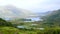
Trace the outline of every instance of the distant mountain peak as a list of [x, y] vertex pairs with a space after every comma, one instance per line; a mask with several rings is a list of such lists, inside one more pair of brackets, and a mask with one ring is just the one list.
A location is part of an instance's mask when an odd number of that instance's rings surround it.
[[27, 17], [32, 14], [31, 11], [19, 8], [16, 7], [12, 5], [5, 5], [7, 6], [2, 6], [0, 9], [0, 14], [1, 16], [0, 17], [3, 17], [8, 18], [6, 17], [11, 18], [15, 18], [16, 17], [23, 18]]

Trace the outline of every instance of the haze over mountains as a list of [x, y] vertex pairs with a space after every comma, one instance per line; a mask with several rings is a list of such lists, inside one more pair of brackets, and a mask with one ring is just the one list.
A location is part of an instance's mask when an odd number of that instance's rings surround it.
[[13, 18], [21, 18], [34, 17], [39, 17], [46, 14], [47, 13], [34, 13], [31, 11], [24, 9], [18, 8], [12, 5], [8, 5], [6, 6], [0, 6], [0, 17], [3, 18], [8, 18], [6, 19]]
[[28, 17], [30, 15], [32, 15], [32, 12], [24, 9], [21, 9], [11, 5], [7, 5], [9, 6], [1, 6], [0, 9], [0, 14], [1, 16], [0, 17], [11, 17], [9, 18], [13, 17], [11, 18], [17, 17], [21, 18]]

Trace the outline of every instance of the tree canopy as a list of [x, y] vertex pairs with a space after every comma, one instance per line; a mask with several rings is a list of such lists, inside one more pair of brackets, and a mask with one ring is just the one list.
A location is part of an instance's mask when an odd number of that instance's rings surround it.
[[0, 26], [11, 26], [13, 25], [9, 22], [8, 22], [5, 20], [1, 18], [0, 19]]
[[59, 10], [51, 11], [53, 12], [45, 16], [44, 23], [46, 25], [52, 26], [53, 25], [60, 26], [60, 8]]

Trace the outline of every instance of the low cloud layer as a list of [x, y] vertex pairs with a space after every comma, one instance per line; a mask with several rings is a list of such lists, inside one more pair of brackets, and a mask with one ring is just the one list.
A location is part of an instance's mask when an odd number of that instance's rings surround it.
[[0, 17], [5, 18], [18, 18], [16, 17], [21, 18], [25, 18], [31, 15], [33, 15], [33, 13], [31, 11], [23, 9], [17, 8], [13, 6], [7, 5], [9, 6], [1, 6], [0, 9]]

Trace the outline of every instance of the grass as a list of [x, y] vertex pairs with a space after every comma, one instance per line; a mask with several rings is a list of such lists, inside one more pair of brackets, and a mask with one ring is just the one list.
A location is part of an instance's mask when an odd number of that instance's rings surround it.
[[11, 27], [0, 27], [0, 34], [12, 34], [19, 33], [19, 30], [15, 28]]
[[50, 28], [44, 28], [46, 29], [42, 31], [40, 30], [36, 30], [38, 29], [34, 30], [29, 30], [19, 29], [11, 27], [0, 27], [0, 34], [59, 34], [60, 32], [60, 27]]

